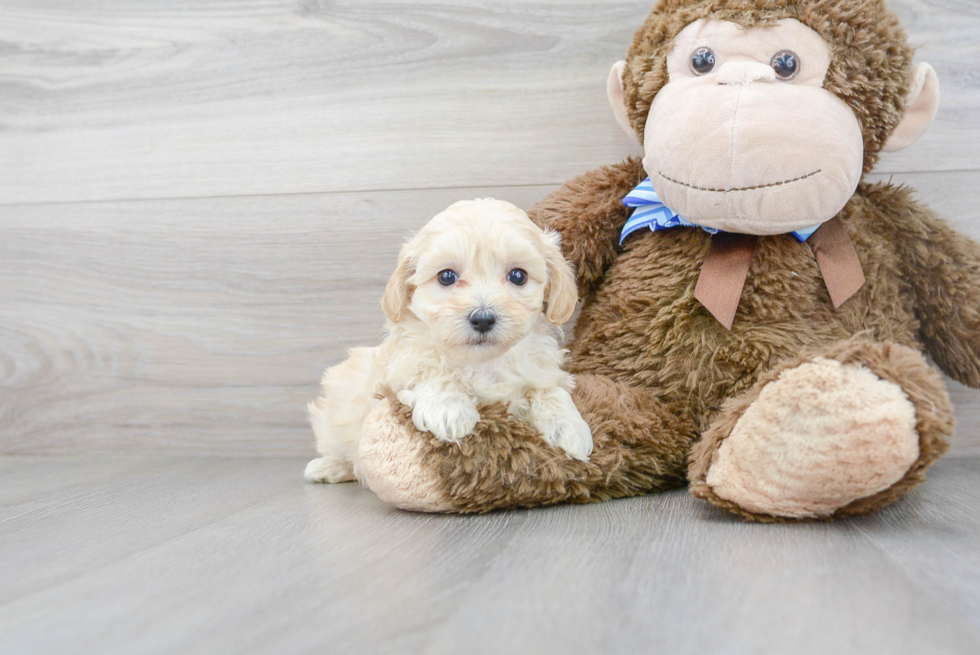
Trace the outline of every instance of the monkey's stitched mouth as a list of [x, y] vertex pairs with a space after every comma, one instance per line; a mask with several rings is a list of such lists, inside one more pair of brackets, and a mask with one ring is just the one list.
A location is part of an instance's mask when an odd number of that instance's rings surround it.
[[725, 189], [701, 187], [676, 180], [658, 171], [659, 176], [668, 181], [692, 189], [710, 192], [720, 192], [725, 193], [729, 192], [755, 190], [774, 187], [788, 184], [804, 180], [812, 177], [822, 172], [822, 168], [805, 175], [795, 178], [778, 182], [747, 187], [742, 187]]

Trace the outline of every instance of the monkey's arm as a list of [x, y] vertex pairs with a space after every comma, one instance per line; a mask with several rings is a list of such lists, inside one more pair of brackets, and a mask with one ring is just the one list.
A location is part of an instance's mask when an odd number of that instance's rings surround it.
[[961, 383], [975, 388], [980, 387], [980, 244], [952, 229], [947, 223], [919, 204], [909, 201], [907, 208], [908, 214], [900, 233], [902, 257], [909, 267], [909, 277], [914, 289], [918, 316], [921, 323], [920, 333], [930, 355], [943, 371]]
[[606, 269], [618, 253], [619, 235], [631, 211], [622, 204], [623, 198], [646, 176], [639, 159], [631, 157], [621, 163], [597, 169], [574, 178], [529, 210], [530, 217], [539, 226], [560, 232], [564, 255], [575, 267], [580, 295], [584, 296], [597, 287], [604, 275]]

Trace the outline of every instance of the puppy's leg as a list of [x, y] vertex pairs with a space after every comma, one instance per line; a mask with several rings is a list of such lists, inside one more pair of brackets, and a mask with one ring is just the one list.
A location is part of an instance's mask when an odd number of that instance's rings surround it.
[[318, 453], [322, 456], [308, 463], [303, 477], [312, 482], [342, 482], [354, 480], [357, 461], [357, 450], [364, 419], [379, 401], [374, 396], [380, 377], [379, 367], [377, 363], [377, 348], [358, 348], [351, 350], [349, 359], [327, 370], [322, 379], [324, 395], [308, 405], [309, 419], [316, 436]]
[[305, 468], [304, 477], [308, 482], [333, 483], [350, 481], [354, 480], [353, 467], [347, 449], [344, 445], [342, 437], [336, 434], [338, 430], [332, 424], [327, 414], [329, 403], [325, 402], [326, 398], [322, 397], [308, 404], [308, 416], [317, 440], [317, 451], [321, 456], [310, 461]]
[[461, 439], [472, 433], [480, 418], [476, 398], [451, 387], [452, 383], [444, 380], [437, 382], [429, 382], [417, 385], [410, 389], [403, 389], [397, 395], [399, 401], [413, 409], [412, 417], [415, 427], [420, 431], [429, 432], [442, 441], [458, 443]]
[[593, 449], [593, 440], [590, 427], [582, 417], [568, 391], [560, 387], [552, 387], [544, 389], [532, 389], [527, 394], [528, 404], [528, 422], [541, 432], [546, 441], [563, 449], [569, 456], [582, 461], [587, 461]]

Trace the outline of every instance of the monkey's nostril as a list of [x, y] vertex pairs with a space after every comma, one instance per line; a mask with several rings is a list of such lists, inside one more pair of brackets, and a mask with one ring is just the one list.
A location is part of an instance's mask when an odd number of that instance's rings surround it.
[[496, 316], [494, 312], [484, 309], [480, 309], [472, 312], [469, 316], [469, 321], [474, 330], [479, 333], [483, 334], [491, 330], [494, 326], [496, 322]]

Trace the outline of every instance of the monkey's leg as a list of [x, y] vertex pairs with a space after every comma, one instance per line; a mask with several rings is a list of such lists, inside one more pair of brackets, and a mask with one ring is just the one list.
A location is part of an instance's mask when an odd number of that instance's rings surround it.
[[668, 412], [663, 403], [650, 392], [597, 376], [579, 375], [572, 396], [592, 431], [595, 447], [588, 462], [575, 460], [542, 439], [531, 426], [510, 415], [502, 404], [480, 408], [482, 418], [474, 433], [457, 444], [444, 443], [414, 429], [409, 410], [389, 397], [367, 418], [359, 450], [360, 465], [356, 475], [385, 501], [404, 509], [438, 512], [485, 512], [493, 509], [550, 505], [565, 502], [589, 502], [636, 495], [684, 485], [687, 455], [696, 436], [694, 423]]
[[869, 513], [900, 498], [925, 479], [924, 470], [947, 449], [954, 422], [952, 408], [941, 379], [918, 352], [896, 344], [848, 341], [781, 365], [760, 379], [749, 393], [727, 402], [699, 443], [692, 449], [689, 473], [692, 494], [747, 518], [762, 521], [817, 519]]

